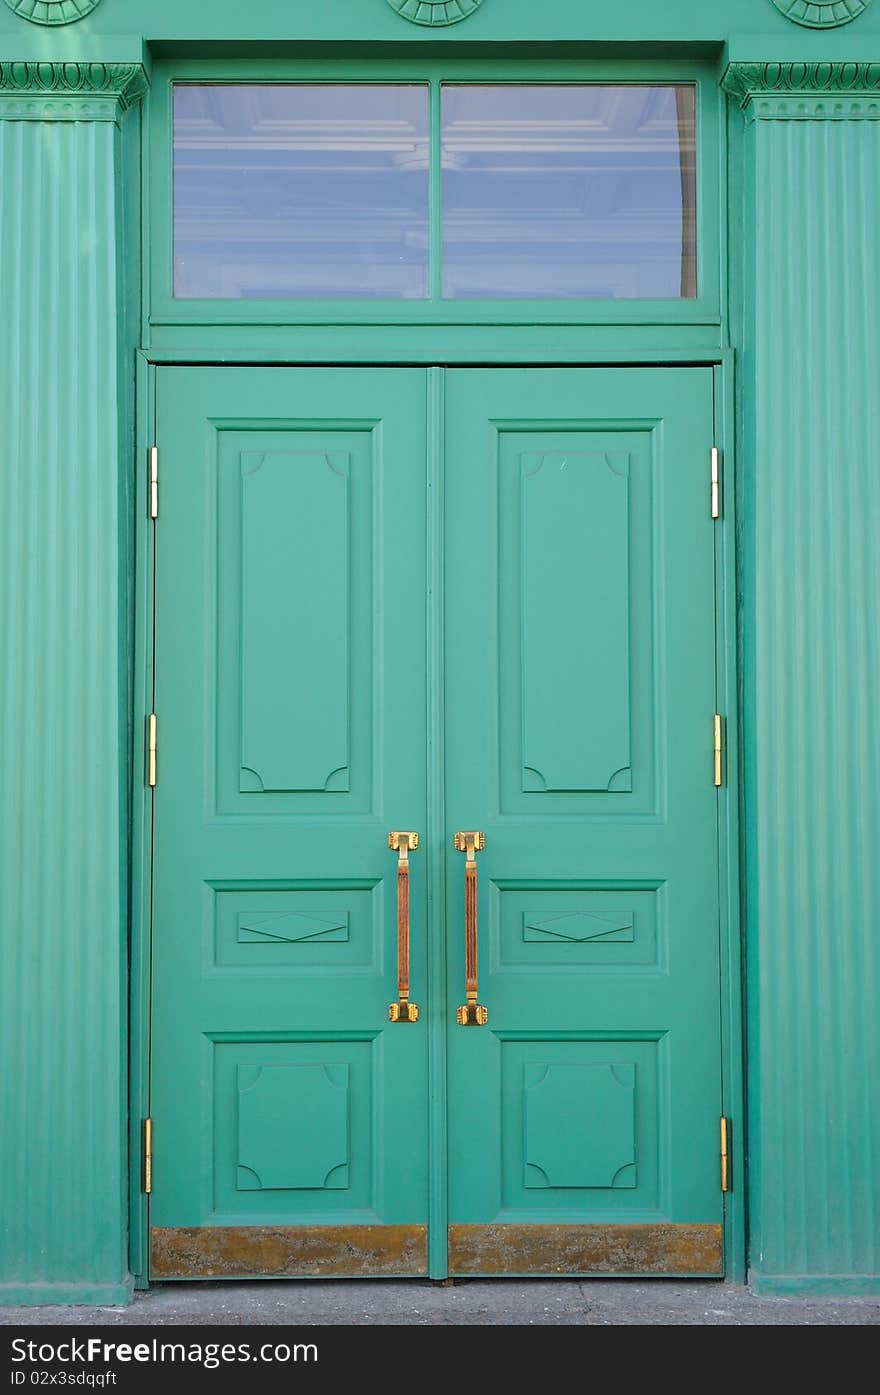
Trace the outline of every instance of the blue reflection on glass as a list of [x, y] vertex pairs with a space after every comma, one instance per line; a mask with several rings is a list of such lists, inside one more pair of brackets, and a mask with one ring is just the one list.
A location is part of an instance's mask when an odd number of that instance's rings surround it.
[[695, 163], [695, 103], [693, 86], [493, 85], [447, 85], [442, 88], [442, 208], [443, 296], [449, 298], [675, 298], [696, 296]]
[[174, 89], [174, 292], [177, 297], [234, 298], [421, 298], [429, 293], [428, 87], [424, 85], [260, 84], [177, 84]]

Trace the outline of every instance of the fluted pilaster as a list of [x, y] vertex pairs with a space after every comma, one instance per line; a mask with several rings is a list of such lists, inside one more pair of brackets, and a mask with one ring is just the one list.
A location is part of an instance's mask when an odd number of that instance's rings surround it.
[[124, 1143], [127, 889], [127, 526], [131, 453], [123, 439], [133, 366], [126, 326], [123, 224], [119, 119], [143, 84], [143, 74], [94, 65], [0, 64], [0, 295], [3, 325], [0, 371], [3, 489], [0, 529], [0, 1059], [2, 1148], [0, 1152], [0, 1301], [121, 1300], [126, 1292]]
[[880, 266], [875, 239], [880, 222], [880, 121], [880, 77], [880, 64], [743, 65], [727, 74], [726, 85], [752, 118], [745, 135], [742, 213], [744, 322], [742, 330], [745, 747], [752, 1276], [764, 1289], [880, 1290], [880, 1196], [876, 1166], [880, 1137], [880, 733], [875, 711], [880, 690], [880, 494], [877, 483], [880, 424]]

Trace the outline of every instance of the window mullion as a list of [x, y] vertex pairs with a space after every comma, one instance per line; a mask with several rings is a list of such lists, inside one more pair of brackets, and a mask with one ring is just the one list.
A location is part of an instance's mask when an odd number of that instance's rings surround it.
[[441, 83], [438, 78], [430, 78], [429, 163], [430, 236], [429, 257], [430, 289], [431, 300], [442, 300], [442, 130]]

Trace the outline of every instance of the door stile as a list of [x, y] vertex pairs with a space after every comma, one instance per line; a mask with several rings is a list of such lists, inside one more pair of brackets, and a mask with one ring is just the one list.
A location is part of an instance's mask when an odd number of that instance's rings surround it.
[[737, 642], [737, 477], [735, 459], [735, 383], [733, 355], [728, 351], [713, 369], [715, 441], [721, 452], [721, 516], [715, 524], [716, 657], [717, 710], [725, 714], [725, 779], [718, 795], [719, 938], [721, 982], [722, 1113], [730, 1122], [730, 1189], [723, 1197], [724, 1220], [725, 1272], [730, 1282], [743, 1283], [746, 1277], [746, 1118], [743, 1055], [743, 965], [741, 949], [740, 799], [740, 747], [739, 658]]
[[133, 589], [134, 664], [132, 673], [131, 772], [132, 828], [129, 1065], [130, 1098], [129, 1119], [129, 1264], [138, 1286], [147, 1286], [149, 1262], [149, 1198], [143, 1191], [143, 1125], [150, 1112], [152, 852], [153, 840], [153, 791], [146, 786], [143, 749], [146, 715], [153, 710], [154, 692], [156, 528], [148, 509], [148, 453], [155, 441], [157, 368], [139, 353], [136, 364], [138, 409], [137, 448], [131, 522], [132, 544], [135, 560]]
[[429, 1193], [428, 1260], [430, 1278], [441, 1279], [448, 1275], [447, 1217], [448, 1206], [447, 1107], [446, 878], [445, 819], [445, 633], [444, 622], [445, 490], [444, 447], [446, 369], [436, 366], [427, 370], [426, 606], [427, 701], [427, 810], [426, 847], [428, 975], [429, 1033]]

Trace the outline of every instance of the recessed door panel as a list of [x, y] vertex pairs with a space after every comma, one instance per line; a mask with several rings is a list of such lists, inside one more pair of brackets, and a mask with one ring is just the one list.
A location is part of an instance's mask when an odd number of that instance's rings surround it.
[[374, 765], [377, 600], [383, 587], [372, 540], [383, 509], [376, 472], [380, 465], [379, 423], [374, 420], [351, 425], [333, 416], [318, 428], [309, 417], [255, 430], [230, 418], [213, 422], [208, 440], [213, 488], [210, 502], [216, 523], [216, 608], [211, 616], [217, 667], [216, 715], [218, 735], [215, 781], [218, 813], [262, 817], [269, 812], [331, 817], [370, 810], [375, 786]]
[[329, 1035], [281, 1042], [225, 1039], [214, 1045], [213, 1097], [215, 1169], [211, 1223], [241, 1226], [271, 1222], [327, 1224], [339, 1219], [379, 1219], [381, 1178], [377, 1174], [372, 1140], [377, 1103], [374, 1096], [376, 1034], [371, 1037], [334, 1039]]
[[[626, 451], [596, 449], [589, 436], [502, 431], [499, 442], [503, 493], [519, 483], [518, 497], [499, 500], [502, 530], [498, 591], [502, 603], [518, 592], [521, 631], [522, 715], [521, 791], [525, 793], [626, 790], [632, 788], [630, 734], [629, 459]], [[577, 619], [578, 643], [571, 643], [565, 616]], [[540, 434], [541, 449], [520, 450], [523, 438], [531, 445]], [[522, 540], [518, 560], [512, 545], [517, 532]], [[591, 720], [584, 722], [584, 704], [589, 693]], [[549, 615], [560, 615], [560, 627], [546, 623]], [[517, 662], [515, 648], [508, 661]]]
[[663, 535], [658, 521], [665, 483], [658, 476], [656, 422], [601, 416], [578, 424], [562, 419], [535, 420], [529, 415], [485, 422], [486, 467], [473, 481], [476, 499], [488, 489], [489, 534], [483, 548], [496, 557], [491, 583], [496, 590], [498, 678], [492, 682], [492, 739], [497, 744], [498, 812], [516, 815], [601, 813], [602, 817], [653, 813], [663, 750], [656, 745], [657, 665], [662, 658]]
[[[348, 451], [331, 449], [331, 432], [309, 450], [297, 432], [299, 450], [242, 451], [240, 455], [241, 601], [241, 791], [347, 791], [350, 786], [351, 654], [351, 457]], [[283, 655], [297, 656], [298, 675], [294, 690], [279, 670]], [[369, 539], [369, 515], [358, 529]]]
[[503, 1129], [502, 1142], [502, 1208], [511, 1220], [581, 1219], [586, 1211], [594, 1219], [625, 1219], [625, 1212], [640, 1213], [658, 1205], [659, 1162], [663, 1146], [663, 1127], [658, 1108], [658, 1062], [662, 1052], [661, 1042], [610, 1034], [600, 1037], [501, 1039], [500, 1053]]

